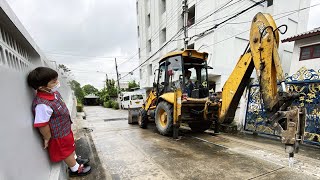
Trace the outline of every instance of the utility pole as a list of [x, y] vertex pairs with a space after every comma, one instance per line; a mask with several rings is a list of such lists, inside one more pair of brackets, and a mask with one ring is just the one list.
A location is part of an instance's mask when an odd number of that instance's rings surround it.
[[184, 28], [183, 26], [184, 32], [184, 49], [187, 49], [188, 45], [188, 7], [187, 0], [184, 0], [183, 2], [183, 6], [184, 22]]
[[109, 82], [107, 72], [106, 74], [106, 80], [105, 84], [107, 88], [108, 90], [109, 88]]
[[115, 63], [117, 78], [118, 90], [118, 94], [120, 92], [120, 88], [119, 79], [118, 68], [116, 58], [115, 59]]

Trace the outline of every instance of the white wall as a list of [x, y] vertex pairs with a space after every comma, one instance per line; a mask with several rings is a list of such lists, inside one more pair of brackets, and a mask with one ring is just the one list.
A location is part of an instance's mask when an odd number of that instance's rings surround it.
[[[290, 0], [290, 7], [287, 0], [274, 0], [273, 5], [267, 8], [267, 3], [258, 6], [238, 17], [221, 26], [212, 33], [200, 38], [195, 38], [190, 41], [189, 44], [195, 43], [195, 50], [201, 47], [201, 51], [207, 51], [212, 57], [209, 63], [214, 69], [210, 74], [221, 76], [221, 81], [215, 89], [220, 90], [236, 64], [239, 57], [243, 52], [246, 46], [245, 42], [249, 40], [249, 31], [252, 19], [257, 12], [264, 12], [272, 14], [278, 26], [284, 24], [288, 24], [288, 32], [280, 37], [283, 39], [298, 33], [306, 31], [308, 20], [309, 9], [291, 14], [285, 18], [283, 13], [303, 8], [310, 5], [310, 0]], [[161, 5], [159, 0], [137, 0], [138, 6], [138, 23], [140, 31], [139, 42], [141, 53], [140, 63], [144, 62], [146, 59], [160, 48], [162, 44], [159, 38], [159, 31], [166, 26], [167, 35], [166, 36], [168, 41], [182, 26], [182, 21], [181, 17], [182, 9], [182, 1], [172, 1], [166, 0], [166, 13], [160, 14]], [[254, 4], [258, 0], [246, 0], [237, 3], [221, 11], [216, 13], [200, 23], [199, 25], [194, 25], [189, 28], [188, 33], [189, 37], [202, 32], [225, 19], [218, 19], [228, 15], [232, 15]], [[141, 67], [142, 73], [140, 79], [141, 87], [151, 87], [153, 79], [149, 77], [146, 70], [148, 64], [153, 64], [156, 70], [158, 61], [165, 53], [183, 48], [183, 41], [179, 40], [171, 43], [153, 57]], [[196, 23], [205, 16], [213, 12], [228, 2], [228, 0], [188, 0], [188, 7], [195, 5], [195, 21]], [[279, 54], [285, 70], [288, 70], [290, 65], [290, 55], [293, 51], [293, 43], [280, 44], [279, 50]], [[152, 43], [151, 48], [151, 52], [146, 52], [146, 42], [151, 38]], [[145, 22], [148, 13], [150, 13], [151, 21], [151, 25], [147, 28]], [[182, 39], [184, 34], [182, 34], [176, 39]]]
[[[66, 179], [65, 172], [61, 163], [52, 164], [49, 160], [47, 151], [43, 149], [43, 143], [37, 129], [33, 128], [33, 117], [31, 109], [31, 105], [35, 92], [27, 84], [26, 80], [28, 72], [38, 66], [49, 66], [51, 63], [47, 61], [45, 57], [41, 52], [28, 33], [11, 10], [5, 1], [0, 0], [0, 49], [2, 49], [3, 55], [0, 54], [0, 97], [1, 101], [0, 106], [0, 135], [1, 139], [0, 152], [1, 156], [0, 171], [0, 179], [8, 180], [25, 179], [39, 180], [52, 179]], [[73, 117], [75, 114], [75, 105], [72, 91], [67, 84], [68, 79], [60, 74], [59, 79], [61, 83], [61, 87], [60, 91]]]
[[320, 43], [320, 36], [315, 36], [313, 37], [295, 41], [294, 51], [293, 52], [291, 64], [290, 73], [289, 75], [291, 75], [297, 72], [301, 67], [305, 67], [308, 69], [312, 69], [316, 70], [316, 71], [320, 69], [320, 58], [311, 59], [307, 60], [299, 61], [300, 55], [300, 48], [302, 47]]

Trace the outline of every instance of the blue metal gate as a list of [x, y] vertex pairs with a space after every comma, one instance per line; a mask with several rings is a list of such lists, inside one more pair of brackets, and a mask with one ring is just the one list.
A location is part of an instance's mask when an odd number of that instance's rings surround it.
[[[312, 69], [307, 69], [303, 67], [295, 74], [286, 78], [287, 87], [290, 91], [294, 91], [300, 93], [300, 99], [293, 103], [306, 108], [306, 116], [305, 139], [305, 143], [316, 145], [320, 145], [320, 70], [316, 71]], [[259, 90], [259, 85], [254, 84], [249, 87], [249, 94], [246, 114], [245, 125], [244, 129], [248, 131], [252, 131], [256, 132], [260, 134], [264, 134], [274, 136], [279, 136], [272, 129], [265, 124], [266, 116], [263, 109], [263, 103], [261, 103], [260, 95]]]

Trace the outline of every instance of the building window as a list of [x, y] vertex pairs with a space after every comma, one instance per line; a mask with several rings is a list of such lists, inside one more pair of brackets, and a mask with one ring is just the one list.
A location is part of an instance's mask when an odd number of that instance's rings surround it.
[[152, 64], [149, 64], [148, 67], [148, 75], [151, 76], [152, 76]]
[[161, 44], [165, 42], [166, 42], [166, 28], [165, 28], [161, 30], [160, 40]]
[[188, 24], [187, 25], [188, 27], [194, 24], [195, 22], [195, 5], [192, 6], [192, 7], [188, 9]]
[[166, 0], [161, 0], [161, 7], [160, 5], [161, 11], [160, 9], [161, 14], [165, 12], [166, 10]]
[[142, 71], [141, 67], [139, 71], [140, 77], [141, 80], [142, 78]]
[[0, 45], [0, 63], [2, 64], [6, 64], [5, 61], [2, 47]]
[[179, 15], [180, 18], [178, 19], [180, 19], [178, 23], [179, 23], [179, 27], [182, 28], [184, 27], [184, 15], [183, 14]]
[[318, 44], [314, 45], [305, 47], [301, 47], [300, 54], [300, 61], [305, 60], [317, 58], [320, 58], [320, 44]]
[[187, 49], [194, 49], [194, 43], [189, 45], [188, 44]]
[[139, 60], [141, 58], [141, 54], [140, 49], [139, 47], [138, 50]]
[[151, 24], [150, 14], [150, 12], [147, 16], [147, 19], [146, 24], [148, 28]]
[[151, 52], [151, 40], [152, 39], [148, 40], [147, 45], [148, 52]]
[[274, 5], [273, 4], [273, 0], [267, 0], [267, 7]]
[[139, 9], [138, 2], [136, 2], [136, 12], [138, 15]]

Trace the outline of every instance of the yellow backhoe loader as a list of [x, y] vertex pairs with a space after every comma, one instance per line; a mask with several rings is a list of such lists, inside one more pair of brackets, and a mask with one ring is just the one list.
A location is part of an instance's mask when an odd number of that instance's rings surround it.
[[[233, 71], [223, 87], [222, 93], [210, 94], [209, 92], [208, 75], [207, 71], [209, 67], [207, 63], [208, 54], [190, 50], [169, 53], [159, 61], [159, 68], [156, 72], [157, 76], [157, 80], [154, 84], [154, 88], [150, 93], [138, 114], [138, 123], [140, 127], [146, 128], [149, 119], [154, 119], [157, 129], [160, 134], [178, 136], [178, 129], [182, 123], [186, 123], [194, 131], [204, 131], [212, 126], [216, 129], [218, 129], [219, 124], [229, 124], [233, 121], [236, 110], [243, 92], [250, 82], [250, 77], [254, 68], [259, 80], [261, 96], [266, 111], [269, 118], [268, 122], [272, 128], [276, 130], [281, 137], [281, 141], [285, 144], [286, 151], [292, 158], [294, 153], [298, 151], [298, 145], [302, 142], [304, 133], [305, 115], [304, 110], [296, 106], [292, 106], [292, 102], [300, 96], [287, 90], [283, 73], [278, 53], [280, 27], [277, 27], [273, 19], [270, 14], [257, 13], [253, 19], [250, 34], [250, 42], [244, 54], [239, 59]], [[132, 118], [133, 113], [129, 110], [129, 119]], [[286, 31], [287, 27], [283, 25]]]

